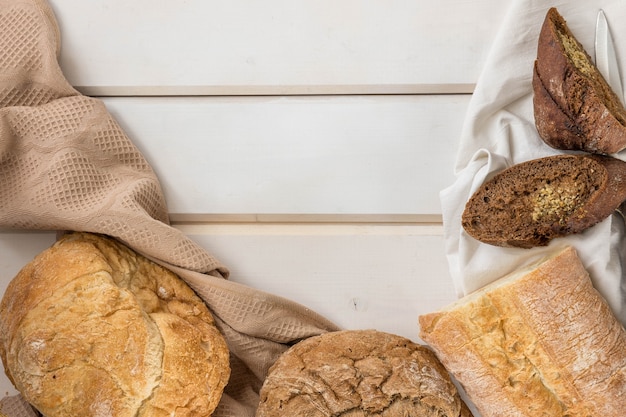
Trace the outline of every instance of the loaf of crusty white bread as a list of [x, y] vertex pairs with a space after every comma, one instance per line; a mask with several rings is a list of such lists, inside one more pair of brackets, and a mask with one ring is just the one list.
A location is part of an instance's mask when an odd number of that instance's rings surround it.
[[229, 350], [207, 307], [188, 285], [177, 276], [118, 242], [106, 236], [84, 233], [74, 233], [67, 235], [24, 267], [10, 283], [0, 305], [0, 353], [7, 375], [26, 400], [47, 417], [64, 416], [86, 417], [91, 416], [137, 417], [146, 416], [169, 416], [206, 417], [215, 410], [230, 375]]
[[626, 331], [611, 312], [607, 303], [594, 288], [588, 274], [573, 248], [566, 247], [532, 265], [511, 274], [459, 300], [445, 309], [419, 317], [421, 338], [433, 348], [441, 362], [461, 384], [483, 417], [597, 417], [624, 417], [626, 401]]

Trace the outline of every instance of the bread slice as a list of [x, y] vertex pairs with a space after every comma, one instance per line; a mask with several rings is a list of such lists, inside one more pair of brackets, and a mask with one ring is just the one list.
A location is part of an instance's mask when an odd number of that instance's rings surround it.
[[566, 247], [497, 281], [439, 311], [419, 316], [420, 337], [433, 348], [443, 365], [460, 383], [483, 417], [549, 417], [584, 416], [623, 417], [626, 394], [626, 331], [612, 313], [607, 303], [593, 287], [588, 274], [573, 248]]
[[547, 13], [539, 36], [537, 54], [533, 76], [533, 103], [535, 122], [539, 135], [547, 144], [556, 149], [577, 150], [602, 154], [614, 154], [626, 148], [626, 110], [595, 65], [581, 43], [577, 40], [556, 8], [550, 8]]
[[462, 215], [462, 226], [468, 234], [481, 242], [497, 246], [528, 248], [547, 245], [552, 239], [581, 232], [605, 219], [626, 199], [626, 162], [609, 156], [584, 154], [576, 155], [563, 154], [536, 159], [517, 164], [497, 174], [481, 186], [468, 201]]

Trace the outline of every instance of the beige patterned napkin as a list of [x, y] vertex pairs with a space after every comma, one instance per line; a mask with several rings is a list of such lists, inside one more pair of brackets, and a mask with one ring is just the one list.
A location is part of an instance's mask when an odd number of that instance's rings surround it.
[[[232, 375], [221, 402], [213, 416], [253, 416], [258, 402], [258, 392], [269, 367], [289, 344], [306, 337], [338, 329], [333, 323], [297, 303], [229, 281], [228, 270], [205, 250], [169, 224], [167, 208], [159, 182], [151, 167], [99, 100], [81, 95], [67, 82], [58, 65], [60, 35], [53, 12], [45, 0], [0, 0], [0, 227], [17, 229], [74, 230], [108, 234], [124, 242], [139, 252], [173, 270], [189, 283], [206, 302], [214, 314], [231, 350]], [[0, 412], [12, 417], [32, 415], [26, 407], [3, 407], [0, 403]], [[2, 404], [21, 404], [20, 398], [6, 398]]]

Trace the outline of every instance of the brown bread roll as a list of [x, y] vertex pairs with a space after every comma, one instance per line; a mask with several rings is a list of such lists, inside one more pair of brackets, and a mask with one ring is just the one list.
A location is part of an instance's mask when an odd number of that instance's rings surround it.
[[626, 394], [626, 331], [612, 313], [607, 303], [593, 287], [590, 278], [573, 248], [566, 247], [537, 262], [499, 280], [439, 311], [420, 316], [420, 335], [435, 351], [439, 359], [461, 384], [483, 417], [565, 417], [584, 416], [623, 417]]
[[598, 155], [568, 155], [564, 154], [536, 159], [517, 164], [500, 172], [484, 183], [469, 199], [462, 215], [462, 226], [468, 234], [481, 242], [497, 246], [528, 248], [547, 245], [552, 239], [584, 231], [606, 218], [626, 199], [626, 162], [613, 157]]
[[26, 399], [47, 417], [64, 416], [168, 416], [172, 415], [206, 417], [216, 408], [230, 374], [229, 354], [224, 338], [215, 326], [211, 313], [202, 301], [179, 277], [108, 237], [85, 233], [72, 233], [65, 236], [26, 265], [10, 283], [0, 304], [0, 353], [7, 375]]
[[595, 65], [581, 43], [577, 40], [556, 8], [552, 8], [547, 12], [538, 41], [537, 58], [534, 65], [533, 78], [534, 96], [533, 100], [535, 123], [540, 137], [550, 146], [557, 149], [586, 151], [591, 153], [612, 154], [626, 148], [626, 110]]
[[374, 330], [345, 330], [324, 334], [306, 339], [296, 344], [281, 356], [271, 368], [260, 392], [261, 400], [255, 417], [303, 416], [312, 417], [470, 417], [471, 413], [461, 399], [447, 372], [429, 349], [402, 337]]

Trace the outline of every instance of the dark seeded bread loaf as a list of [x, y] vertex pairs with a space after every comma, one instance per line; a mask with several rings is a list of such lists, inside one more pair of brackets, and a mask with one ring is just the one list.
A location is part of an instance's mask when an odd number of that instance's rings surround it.
[[580, 42], [575, 38], [562, 17], [555, 8], [551, 8], [547, 13], [540, 33], [533, 77], [535, 123], [540, 136], [547, 144], [556, 149], [577, 150], [603, 154], [612, 154], [626, 148], [626, 110], [596, 67]]
[[498, 246], [528, 248], [547, 245], [554, 238], [581, 232], [605, 219], [626, 199], [626, 162], [609, 156], [597, 155], [569, 155], [565, 154], [536, 159], [515, 165], [499, 173], [480, 187], [467, 202], [462, 218], [462, 226], [468, 234], [482, 242]]
[[598, 148], [596, 144], [588, 143], [587, 138], [579, 123], [562, 110], [548, 91], [541, 80], [537, 71], [537, 62], [535, 62], [532, 83], [534, 94], [533, 99], [535, 118], [535, 125], [543, 140], [553, 148], [570, 150], [579, 149], [585, 149], [588, 147]]

